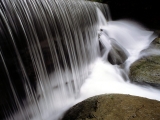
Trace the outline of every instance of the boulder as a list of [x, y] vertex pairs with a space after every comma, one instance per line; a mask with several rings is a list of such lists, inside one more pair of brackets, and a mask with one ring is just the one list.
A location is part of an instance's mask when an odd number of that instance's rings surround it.
[[131, 80], [131, 81], [141, 83], [145, 83], [152, 84], [158, 86], [160, 85], [160, 56], [147, 56], [149, 57], [144, 57], [137, 61], [132, 64], [130, 68], [130, 72], [129, 76]]
[[152, 55], [142, 57], [142, 58], [134, 62], [130, 67], [130, 71], [129, 76], [131, 81], [134, 82], [143, 84], [145, 83], [155, 86], [160, 87], [160, 38], [156, 38], [151, 44], [149, 48], [143, 51], [143, 53], [148, 53], [152, 51], [154, 49], [156, 49], [155, 53], [153, 52], [151, 53]]
[[138, 120], [159, 120], [160, 118], [160, 102], [155, 100], [151, 100], [149, 99], [136, 96], [127, 95], [117, 94], [112, 94], [108, 95], [101, 95], [93, 97], [92, 97], [81, 102], [69, 109], [64, 116], [62, 120], [133, 120], [131, 119]]
[[112, 47], [110, 51], [109, 52], [108, 56], [108, 60], [111, 64], [115, 65], [115, 64], [119, 65], [124, 63], [128, 57], [129, 54], [126, 49], [113, 39], [112, 39], [111, 43]]

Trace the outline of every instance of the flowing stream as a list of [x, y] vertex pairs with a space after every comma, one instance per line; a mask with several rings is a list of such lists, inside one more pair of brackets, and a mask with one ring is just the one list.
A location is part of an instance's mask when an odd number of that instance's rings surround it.
[[[146, 54], [141, 54], [142, 50], [146, 49], [156, 36], [153, 32], [146, 29], [134, 22], [125, 20], [113, 21], [111, 19], [108, 7], [106, 4], [96, 3], [80, 0], [1, 0], [0, 4], [0, 76], [1, 80], [0, 85], [1, 92], [0, 93], [1, 98], [0, 103], [0, 119], [9, 120], [57, 120], [61, 118], [63, 114], [67, 109], [80, 101], [92, 96], [107, 93], [117, 93], [135, 95], [153, 99], [160, 100], [160, 91], [152, 87], [136, 85], [131, 83], [128, 76], [130, 65], [136, 60]], [[122, 52], [124, 55], [120, 55], [115, 52], [115, 48]]]

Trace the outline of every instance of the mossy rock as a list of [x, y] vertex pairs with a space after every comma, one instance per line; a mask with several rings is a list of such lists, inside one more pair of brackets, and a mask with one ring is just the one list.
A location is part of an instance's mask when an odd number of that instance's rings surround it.
[[[154, 55], [147, 56], [140, 59], [133, 63], [130, 67], [130, 71], [129, 76], [131, 81], [134, 82], [143, 84], [145, 83], [155, 86], [160, 87], [160, 53], [158, 56], [157, 53], [153, 54]], [[160, 38], [156, 38], [151, 44], [149, 48], [143, 51], [145, 53], [146, 51], [146, 53], [150, 51], [154, 48], [155, 49], [159, 50], [159, 54], [160, 52]]]
[[132, 64], [130, 68], [130, 72], [129, 76], [131, 80], [131, 81], [136, 82], [143, 83], [154, 84], [158, 86], [160, 85], [160, 56], [150, 56], [148, 57], [144, 57], [137, 61]]
[[151, 46], [155, 48], [160, 49], [160, 38], [159, 37], [155, 39], [151, 44]]
[[77, 104], [67, 111], [62, 120], [133, 120], [131, 119], [138, 120], [160, 120], [160, 102], [155, 100], [152, 100], [145, 98], [134, 96], [118, 94], [111, 94], [109, 95], [103, 95], [92, 97], [88, 99]]

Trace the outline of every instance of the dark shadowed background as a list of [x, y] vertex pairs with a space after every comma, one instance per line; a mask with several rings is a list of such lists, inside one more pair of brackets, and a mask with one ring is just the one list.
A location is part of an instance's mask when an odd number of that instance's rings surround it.
[[98, 0], [104, 3], [107, 3], [109, 6], [111, 14], [113, 20], [123, 19], [124, 18], [131, 19], [137, 21], [143, 25], [151, 29], [160, 29], [160, 3], [155, 0]]

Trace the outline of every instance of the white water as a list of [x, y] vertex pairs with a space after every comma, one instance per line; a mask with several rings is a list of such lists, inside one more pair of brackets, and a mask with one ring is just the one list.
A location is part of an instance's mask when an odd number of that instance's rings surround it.
[[[102, 42], [107, 43], [106, 53], [108, 53], [107, 48], [112, 47], [109, 43], [110, 43], [109, 39], [110, 40], [114, 39], [115, 40], [125, 48], [129, 54], [129, 58], [124, 63], [123, 67], [119, 65], [113, 65], [108, 62], [104, 57], [100, 58], [97, 59], [95, 63], [91, 65], [91, 73], [89, 77], [85, 80], [85, 82], [81, 88], [79, 97], [79, 101], [83, 100], [89, 97], [101, 94], [110, 94], [114, 93], [127, 94], [131, 95], [144, 97], [146, 98], [158, 100], [160, 101], [160, 90], [154, 88], [150, 86], [142, 86], [131, 83], [128, 77], [129, 67], [133, 62], [142, 56], [140, 53], [142, 50], [147, 48], [152, 40], [157, 36], [153, 35], [153, 31], [147, 31], [146, 29], [134, 22], [123, 20], [119, 21], [112, 21], [108, 22], [108, 24], [101, 26], [103, 30], [101, 34], [101, 38], [100, 38]], [[145, 54], [146, 56], [151, 54], [145, 53]]]
[[[64, 106], [62, 107], [62, 111], [59, 111], [59, 113], [63, 113], [65, 109], [66, 109], [79, 102], [89, 97], [101, 94], [110, 94], [115, 93], [126, 94], [144, 97], [146, 98], [158, 100], [160, 101], [160, 90], [154, 88], [150, 86], [144, 86], [136, 85], [131, 83], [128, 77], [128, 69], [131, 64], [132, 63], [136, 60], [141, 57], [141, 56], [140, 52], [144, 49], [148, 47], [150, 43], [156, 36], [150, 31], [148, 31], [144, 28], [134, 22], [128, 21], [124, 21], [120, 20], [122, 21], [111, 21], [105, 26], [101, 26], [103, 29], [101, 36], [102, 41], [107, 44], [106, 52], [108, 53], [108, 46], [113, 47], [108, 43], [111, 43], [107, 40], [113, 39], [117, 41], [128, 51], [129, 55], [129, 57], [125, 62], [123, 66], [119, 65], [113, 65], [108, 62], [103, 56], [101, 58], [97, 58], [97, 59], [94, 63], [90, 65], [90, 72], [91, 72], [89, 76], [85, 81], [80, 90], [80, 94], [79, 95], [76, 99], [72, 99], [68, 100]], [[53, 119], [57, 120], [57, 116]], [[147, 56], [148, 53], [144, 54]], [[107, 36], [105, 36], [106, 34], [107, 32]]]
[[[117, 93], [134, 95], [148, 98], [153, 99], [160, 100], [160, 91], [154, 88], [147, 86], [141, 86], [135, 85], [131, 83], [128, 77], [129, 67], [133, 62], [142, 56], [140, 53], [142, 50], [148, 47], [150, 43], [155, 37], [152, 32], [147, 30], [141, 26], [134, 22], [129, 21], [125, 20], [117, 21], [112, 21], [106, 22], [105, 18], [104, 18], [102, 13], [98, 9], [97, 11], [99, 23], [99, 29], [104, 29], [101, 31], [97, 30], [97, 33], [89, 33], [91, 35], [87, 35], [89, 30], [95, 31], [97, 27], [93, 28], [85, 28], [85, 34], [87, 41], [88, 48], [95, 48], [97, 42], [94, 43], [94, 45], [90, 44], [91, 40], [96, 41], [95, 37], [92, 40], [92, 36], [96, 36], [99, 32], [99, 37], [100, 42], [104, 45], [104, 55], [98, 58], [97, 58], [95, 62], [89, 65], [87, 63], [87, 55], [90, 55], [94, 59], [97, 55], [97, 51], [95, 50], [87, 54], [83, 47], [85, 48], [85, 44], [83, 40], [83, 36], [81, 32], [80, 25], [75, 22], [74, 24], [77, 25], [78, 30], [74, 37], [77, 38], [76, 43], [76, 47], [72, 50], [73, 45], [70, 45], [74, 41], [70, 32], [72, 31], [74, 34], [75, 29], [72, 24], [72, 16], [76, 22], [78, 18], [74, 18], [78, 13], [79, 11], [83, 12], [80, 8], [74, 13], [69, 5], [69, 11], [61, 11], [62, 7], [60, 3], [58, 7], [53, 4], [49, 4], [47, 0], [45, 5], [54, 5], [50, 7], [49, 11], [51, 18], [55, 17], [50, 12], [51, 8], [56, 7], [55, 12], [58, 16], [58, 20], [60, 21], [62, 15], [64, 18], [64, 27], [62, 23], [60, 28], [68, 28], [63, 31], [65, 41], [71, 46], [68, 48], [73, 55], [72, 71], [67, 69], [66, 65], [64, 70], [59, 69], [59, 61], [53, 61], [53, 63], [57, 63], [57, 70], [51, 75], [47, 73], [43, 76], [46, 71], [46, 66], [38, 71], [41, 78], [37, 84], [37, 94], [41, 95], [38, 101], [36, 98], [35, 101], [27, 90], [29, 89], [26, 86], [26, 90], [28, 93], [29, 105], [22, 109], [23, 111], [13, 115], [10, 119], [9, 117], [8, 120], [16, 119], [17, 120], [27, 119], [34, 120], [56, 120], [61, 117], [63, 112], [76, 103], [94, 95], [105, 94]], [[112, 46], [111, 43], [113, 39], [121, 46], [125, 49], [129, 56], [123, 65], [112, 65], [107, 61], [107, 57], [108, 53]], [[85, 64], [87, 69], [89, 68], [89, 72], [90, 74], [86, 80], [84, 81], [83, 86], [78, 84], [82, 82], [79, 77], [83, 77], [82, 73], [87, 74], [85, 68], [84, 70], [82, 63]], [[71, 81], [68, 80], [75, 78], [74, 81], [74, 85], [80, 87], [81, 86], [79, 94], [75, 96], [71, 94], [74, 90]], [[42, 28], [48, 29], [45, 34], [51, 34], [49, 30], [49, 26], [47, 20], [42, 24], [46, 24]], [[31, 46], [33, 53], [37, 50], [35, 46], [38, 45], [32, 41], [34, 41], [34, 36], [30, 42], [35, 44], [34, 46]], [[77, 50], [79, 54], [83, 51], [83, 59], [79, 55], [78, 58], [74, 56]], [[92, 19], [89, 19], [91, 26], [94, 19], [95, 15], [92, 15]], [[69, 90], [68, 86], [64, 84], [66, 82], [70, 83], [71, 90]], [[53, 43], [52, 39], [48, 39], [50, 44], [54, 44]], [[39, 53], [32, 55], [39, 60], [37, 57]], [[80, 48], [79, 45], [78, 38], [82, 43]], [[79, 67], [77, 61], [81, 61], [80, 62], [81, 67]], [[21, 18], [24, 18], [23, 14], [19, 14]], [[39, 65], [37, 61], [36, 67], [39, 68], [40, 64]], [[61, 1], [64, 6], [67, 4], [63, 1]], [[143, 53], [143, 55], [147, 55], [152, 53]], [[79, 88], [75, 88], [75, 92], [79, 90]], [[44, 58], [41, 57], [43, 65]], [[85, 14], [81, 16], [85, 19]], [[49, 47], [54, 49], [54, 45]], [[73, 15], [69, 16], [70, 11]], [[73, 2], [68, 1], [70, 5]], [[79, 5], [85, 5], [83, 2]], [[68, 7], [63, 7], [67, 10], [68, 10]], [[70, 26], [74, 28], [70, 30]], [[59, 36], [55, 36], [59, 40]], [[57, 4], [58, 1], [53, 1]], [[42, 8], [40, 7], [36, 7], [37, 9]], [[36, 14], [39, 14], [38, 9]], [[55, 23], [55, 28], [58, 28]], [[69, 27], [67, 24], [68, 22], [70, 25]], [[38, 46], [37, 49], [41, 50]], [[56, 87], [57, 83], [59, 88]], [[22, 4], [23, 7], [26, 4]], [[89, 11], [87, 15], [89, 17]], [[56, 88], [52, 88], [53, 85]], [[61, 48], [64, 55], [63, 49]], [[44, 18], [46, 17], [44, 13]], [[80, 74], [81, 69], [83, 69]], [[86, 20], [82, 20], [85, 22]], [[70, 74], [74, 74], [73, 76]], [[55, 32], [56, 35], [58, 34]], [[26, 24], [28, 21], [26, 23], [22, 20]]]
[[[106, 93], [117, 93], [134, 95], [148, 98], [153, 99], [160, 100], [160, 91], [151, 87], [147, 86], [140, 86], [132, 84], [128, 78], [129, 68], [131, 64], [142, 56], [140, 52], [148, 47], [149, 47], [150, 43], [155, 39], [156, 35], [154, 35], [152, 31], [149, 31], [141, 26], [137, 23], [130, 21], [124, 20], [114, 21], [110, 21], [106, 24], [102, 16], [100, 16], [101, 20], [103, 24], [100, 28], [104, 30], [100, 33], [100, 40], [104, 45], [106, 48], [107, 55], [110, 49], [108, 48], [112, 47], [110, 43], [112, 39], [116, 40], [121, 46], [123, 46], [129, 54], [128, 58], [123, 65], [123, 67], [120, 65], [113, 65], [108, 62], [105, 57], [99, 58], [96, 61], [92, 66], [93, 66], [91, 70], [92, 71], [90, 76], [89, 77], [85, 82], [81, 88], [81, 97], [83, 98]], [[148, 53], [144, 53], [142, 54], [147, 56]], [[99, 15], [103, 15], [100, 12]]]
[[[151, 41], [156, 37], [152, 35], [154, 33], [153, 32], [145, 30], [144, 28], [134, 22], [123, 20], [119, 21], [111, 21], [100, 27], [104, 30], [100, 33], [100, 38], [102, 42], [106, 43], [106, 52], [108, 55], [109, 46], [112, 47], [110, 44], [110, 40], [114, 39], [115, 40], [127, 50], [129, 54], [129, 58], [127, 59], [122, 67], [118, 65], [113, 65], [108, 62], [105, 57], [97, 58], [97, 59], [94, 63], [90, 65], [90, 75], [85, 81], [80, 90], [80, 94], [75, 98], [71, 98], [68, 96], [63, 96], [64, 98], [60, 97], [59, 94], [62, 93], [58, 90], [51, 93], [50, 92], [50, 97], [54, 97], [54, 103], [48, 101], [48, 105], [50, 109], [49, 109], [45, 112], [43, 111], [41, 115], [43, 116], [37, 116], [32, 117], [32, 120], [56, 120], [61, 118], [63, 113], [70, 107], [79, 102], [89, 97], [101, 94], [109, 94], [114, 93], [127, 94], [144, 97], [146, 98], [158, 100], [160, 101], [160, 91], [156, 89], [149, 86], [140, 86], [130, 83], [130, 81], [128, 77], [128, 69], [131, 64], [141, 56], [140, 51], [148, 47]], [[31, 112], [35, 111], [30, 109], [35, 107], [32, 106], [29, 110]], [[44, 101], [43, 100], [38, 104], [42, 105]], [[62, 102], [61, 99], [65, 99]], [[57, 110], [54, 112], [55, 108]], [[22, 116], [20, 115], [16, 114], [18, 115], [16, 116]], [[121, 77], [124, 76], [126, 77]]]
[[[45, 111], [47, 105], [43, 105], [44, 101], [43, 99], [40, 99], [39, 104], [41, 107], [41, 109], [45, 109], [41, 112], [41, 116], [38, 116], [38, 115], [33, 108], [36, 108], [36, 105], [30, 105], [30, 107], [25, 110], [33, 114], [35, 111], [35, 116], [32, 116], [31, 120], [57, 120], [61, 118], [63, 113], [70, 107], [79, 102], [89, 97], [101, 94], [110, 94], [114, 93], [127, 94], [144, 97], [146, 98], [158, 100], [160, 101], [160, 92], [159, 90], [149, 86], [143, 86], [137, 85], [130, 83], [130, 81], [128, 77], [128, 69], [131, 64], [132, 63], [136, 60], [141, 57], [141, 56], [140, 52], [144, 49], [148, 47], [150, 43], [156, 36], [153, 35], [153, 32], [147, 30], [134, 22], [123, 20], [119, 21], [111, 21], [100, 27], [104, 30], [100, 32], [100, 41], [104, 43], [103, 44], [107, 43], [106, 46], [107, 47], [104, 55], [108, 54], [109, 50], [111, 50], [107, 48], [112, 47], [109, 41], [113, 39], [115, 40], [126, 49], [129, 54], [129, 58], [125, 61], [122, 68], [122, 65], [113, 65], [108, 62], [104, 56], [97, 58], [97, 59], [94, 63], [90, 65], [90, 74], [81, 87], [79, 95], [75, 98], [69, 96], [69, 94], [64, 95], [60, 96], [61, 92], [58, 88], [50, 93], [48, 93], [50, 98], [54, 97], [54, 103], [51, 101], [47, 101], [48, 104], [47, 111]], [[20, 119], [22, 115], [18, 114], [13, 117]], [[53, 79], [56, 79], [54, 74], [50, 77]], [[72, 74], [68, 71], [67, 73], [62, 73], [65, 74]]]

